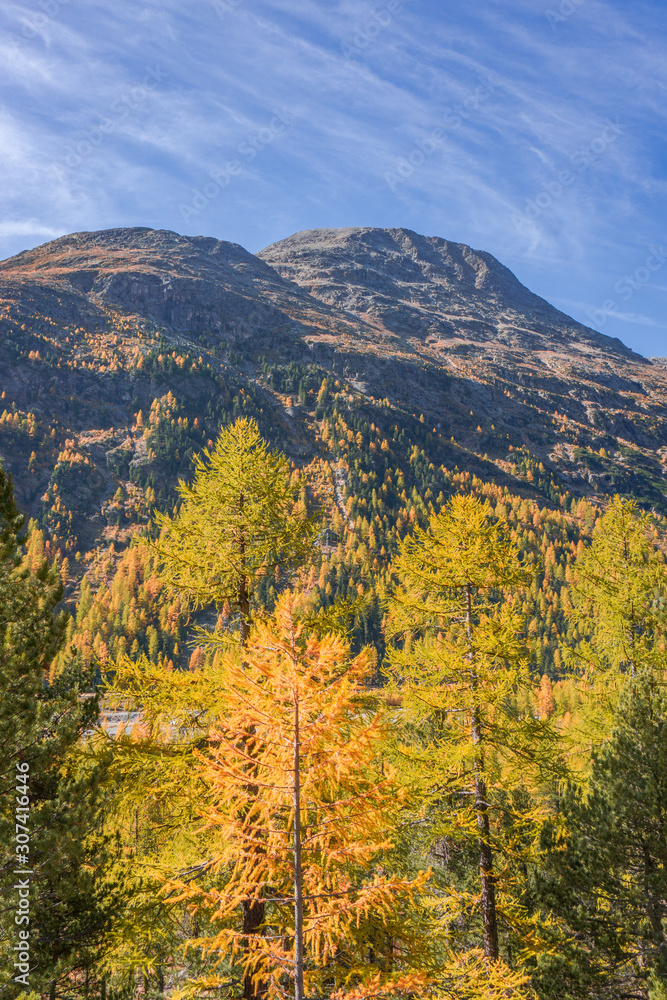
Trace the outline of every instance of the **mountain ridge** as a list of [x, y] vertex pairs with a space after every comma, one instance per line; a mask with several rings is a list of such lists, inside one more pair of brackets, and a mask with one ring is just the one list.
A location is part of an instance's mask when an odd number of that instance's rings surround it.
[[567, 495], [602, 499], [616, 489], [638, 497], [644, 505], [667, 511], [667, 371], [662, 362], [642, 358], [617, 341], [582, 326], [524, 287], [510, 270], [486, 252], [403, 229], [350, 228], [299, 232], [253, 255], [236, 243], [141, 227], [66, 235], [0, 263], [0, 356], [4, 413], [0, 422], [0, 453], [13, 473], [22, 506], [58, 534], [67, 520], [79, 546], [88, 551], [115, 533], [104, 513], [116, 488], [167, 505], [176, 475], [189, 475], [191, 455], [214, 439], [221, 423], [243, 412], [258, 416], [267, 435], [302, 465], [317, 456], [349, 462], [344, 449], [323, 436], [329, 411], [317, 402], [320, 386], [328, 385], [326, 406], [361, 407], [367, 421], [400, 438], [402, 428], [427, 445], [430, 464], [458, 468], [550, 504]]
[[[371, 274], [380, 286], [374, 299], [370, 296], [366, 302], [382, 320], [381, 296], [389, 296], [391, 309], [407, 289], [422, 290], [422, 302], [413, 300], [413, 305], [433, 307], [425, 313], [424, 331], [452, 336], [455, 318], [461, 318], [461, 304], [453, 293], [463, 285], [469, 302], [473, 296], [485, 312], [497, 313], [500, 298], [504, 297], [507, 310], [530, 321], [529, 311], [538, 324], [553, 325], [557, 322], [599, 347], [640, 358], [617, 338], [610, 338], [578, 323], [524, 286], [509, 269], [489, 253], [436, 237], [426, 237], [404, 228], [388, 229], [350, 227], [341, 229], [306, 230], [271, 245], [256, 255], [268, 262], [281, 274], [329, 304], [339, 306], [365, 320], [368, 311], [358, 307], [363, 304], [362, 291]], [[405, 309], [389, 328], [407, 323]], [[446, 309], [453, 310], [445, 324], [436, 321]], [[323, 270], [329, 274], [329, 282], [323, 281]], [[332, 269], [326, 267], [332, 257], [335, 263]], [[353, 281], [358, 275], [364, 280], [360, 283]]]
[[[436, 237], [426, 237], [404, 228], [389, 229], [366, 227], [305, 230], [275, 243], [253, 255], [238, 244], [203, 236], [183, 236], [171, 230], [154, 230], [147, 227], [123, 227], [112, 229], [68, 234], [0, 262], [0, 281], [16, 272], [67, 281], [96, 300], [126, 305], [132, 289], [117, 286], [111, 275], [123, 268], [160, 276], [159, 289], [166, 300], [169, 293], [168, 255], [179, 249], [192, 251], [178, 256], [181, 272], [202, 279], [210, 277], [227, 283], [226, 291], [249, 291], [256, 285], [261, 293], [294, 308], [289, 296], [310, 293], [315, 286], [318, 293], [310, 296], [323, 305], [338, 306], [362, 320], [373, 322], [378, 317], [353, 307], [360, 287], [350, 280], [356, 271], [376, 279], [388, 278], [388, 269], [368, 268], [354, 260], [344, 275], [344, 294], [337, 294], [333, 282], [321, 279], [332, 251], [337, 251], [336, 266], [340, 272], [348, 242], [364, 248], [364, 256], [379, 259], [379, 250], [394, 249], [402, 236], [403, 276], [398, 272], [385, 292], [398, 292], [397, 282], [423, 287], [429, 270], [453, 271], [456, 281], [449, 281], [449, 295], [456, 284], [463, 285], [469, 296], [482, 291], [494, 293], [511, 291], [515, 300], [511, 306], [532, 306], [534, 314], [565, 322], [568, 330], [576, 331], [581, 339], [611, 352], [618, 351], [637, 360], [642, 358], [620, 341], [583, 326], [525, 287], [508, 268], [489, 253]], [[192, 317], [168, 316], [163, 309], [155, 318], [181, 330]], [[302, 260], [310, 254], [315, 260], [316, 281]], [[405, 321], [402, 315], [394, 319], [389, 330]], [[410, 283], [405, 273], [408, 262], [413, 265]], [[434, 301], [436, 314], [439, 309], [443, 302]], [[395, 265], [399, 255], [395, 252], [391, 262]], [[401, 296], [394, 294], [393, 307]], [[187, 266], [195, 259], [199, 267]], [[449, 318], [444, 329], [452, 325]]]

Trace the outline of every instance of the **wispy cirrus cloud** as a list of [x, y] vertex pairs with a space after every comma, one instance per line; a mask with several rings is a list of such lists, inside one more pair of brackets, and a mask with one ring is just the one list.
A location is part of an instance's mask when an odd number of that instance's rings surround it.
[[[538, 293], [555, 301], [567, 297], [578, 320], [608, 296], [609, 284], [664, 235], [667, 174], [662, 138], [666, 125], [667, 55], [666, 14], [660, 0], [646, 0], [630, 9], [619, 1], [585, 0], [563, 21], [547, 16], [559, 6], [549, 0], [496, 0], [446, 9], [431, 0], [332, 0], [196, 0], [187, 7], [173, 0], [54, 2], [45, 5], [56, 12], [32, 32], [25, 27], [42, 8], [9, 3], [0, 10], [3, 106], [0, 122], [0, 175], [6, 195], [0, 253], [9, 254], [54, 233], [131, 224], [184, 229], [183, 209], [233, 162], [241, 169], [189, 220], [200, 232], [237, 241], [253, 250], [305, 227], [347, 225], [404, 226], [491, 250]], [[655, 329], [620, 310], [608, 316], [604, 330], [651, 354], [661, 336], [664, 290], [652, 285], [642, 290], [642, 314], [659, 324]], [[291, 126], [263, 144], [259, 137], [277, 113], [291, 116]], [[387, 174], [400, 175], [400, 183], [387, 184]]]
[[9, 220], [0, 222], [0, 237], [4, 238], [11, 237], [44, 237], [55, 238], [63, 233], [59, 230], [46, 227], [37, 220], [31, 220], [13, 221]]

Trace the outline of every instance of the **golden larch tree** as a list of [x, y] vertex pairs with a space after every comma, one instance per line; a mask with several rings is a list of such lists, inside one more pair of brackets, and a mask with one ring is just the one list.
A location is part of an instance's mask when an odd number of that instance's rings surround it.
[[[390, 875], [385, 858], [392, 845], [390, 834], [406, 794], [393, 772], [384, 766], [378, 752], [386, 726], [363, 685], [374, 663], [374, 654], [367, 650], [352, 659], [347, 642], [336, 635], [315, 636], [299, 619], [298, 598], [288, 593], [279, 600], [274, 618], [255, 625], [243, 650], [228, 647], [219, 659], [222, 706], [219, 723], [211, 730], [209, 750], [199, 756], [203, 784], [210, 790], [204, 818], [215, 845], [208, 875], [218, 876], [205, 888], [185, 880], [170, 879], [164, 888], [174, 902], [186, 902], [193, 913], [206, 912], [219, 931], [198, 944], [209, 955], [219, 955], [221, 968], [235, 967], [238, 975], [269, 1000], [283, 997], [290, 980], [296, 1000], [322, 993], [347, 992], [363, 985], [364, 996], [404, 990], [418, 992], [426, 985], [429, 960], [425, 929], [416, 918], [427, 872], [411, 880]], [[264, 921], [253, 934], [237, 929], [237, 910], [248, 898], [263, 907]], [[212, 976], [198, 986], [211, 988], [226, 981]]]
[[176, 488], [180, 499], [179, 511], [172, 517], [158, 513], [156, 520], [161, 532], [152, 546], [159, 556], [162, 577], [174, 591], [186, 597], [197, 607], [228, 604], [238, 616], [240, 640], [244, 642], [250, 630], [257, 588], [262, 579], [301, 565], [311, 552], [315, 522], [307, 516], [300, 501], [303, 483], [293, 472], [285, 454], [270, 451], [254, 420], [240, 417], [235, 423], [223, 429], [213, 449], [194, 457], [194, 477], [191, 485], [181, 480]]
[[[477, 844], [480, 885], [479, 910], [482, 922], [484, 955], [493, 962], [499, 959], [498, 900], [498, 876], [491, 819], [495, 812], [494, 792], [502, 769], [502, 783], [523, 782], [528, 767], [551, 757], [552, 744], [544, 745], [540, 723], [530, 714], [517, 712], [515, 695], [519, 684], [528, 679], [523, 617], [511, 596], [512, 589], [525, 585], [526, 577], [516, 545], [491, 512], [489, 504], [471, 496], [456, 495], [424, 528], [417, 527], [405, 540], [395, 566], [399, 580], [389, 603], [388, 635], [392, 641], [389, 653], [401, 695], [405, 718], [435, 734], [415, 751], [425, 797], [433, 787], [439, 801], [445, 788], [457, 796], [461, 807], [441, 816], [440, 835]], [[410, 760], [410, 748], [403, 748], [403, 760]], [[453, 903], [466, 906], [461, 897]]]

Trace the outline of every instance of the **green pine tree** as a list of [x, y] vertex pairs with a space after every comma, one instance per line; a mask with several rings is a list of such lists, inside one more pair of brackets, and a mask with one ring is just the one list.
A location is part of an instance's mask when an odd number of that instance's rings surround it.
[[[74, 751], [83, 732], [94, 723], [98, 710], [96, 698], [82, 697], [90, 688], [90, 679], [72, 665], [52, 683], [48, 682], [50, 664], [63, 643], [68, 616], [55, 613], [63, 592], [56, 568], [44, 561], [34, 574], [24, 559], [23, 517], [16, 507], [9, 477], [0, 467], [0, 877], [2, 956], [0, 963], [0, 988], [10, 997], [30, 989], [55, 996], [66, 987], [68, 995], [78, 995], [93, 974], [113, 907], [102, 892], [112, 847], [97, 831], [99, 773], [87, 772], [76, 762]], [[15, 948], [28, 943], [29, 960], [14, 967]]]
[[554, 939], [552, 951], [541, 959], [535, 981], [542, 995], [563, 998], [660, 997], [667, 987], [667, 693], [652, 671], [641, 670], [627, 685], [619, 699], [611, 737], [594, 753], [587, 787], [571, 784], [560, 799], [558, 814], [546, 824], [543, 832], [544, 864], [537, 878], [537, 897], [541, 906], [561, 919], [561, 938]]

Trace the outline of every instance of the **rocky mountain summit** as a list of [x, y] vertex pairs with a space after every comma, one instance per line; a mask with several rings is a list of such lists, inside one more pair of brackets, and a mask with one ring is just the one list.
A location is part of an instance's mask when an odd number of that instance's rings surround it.
[[62, 530], [65, 509], [81, 545], [91, 547], [111, 528], [104, 513], [116, 490], [167, 501], [176, 475], [188, 475], [191, 454], [213, 439], [221, 422], [248, 411], [264, 422], [263, 430], [301, 463], [338, 453], [322, 428], [333, 386], [339, 406], [358, 407], [370, 425], [387, 428], [388, 439], [428, 434], [429, 461], [436, 465], [450, 465], [550, 502], [565, 493], [600, 498], [617, 489], [638, 496], [645, 505], [667, 510], [667, 368], [663, 359], [643, 359], [622, 344], [574, 321], [525, 288], [509, 270], [488, 253], [404, 229], [353, 228], [300, 232], [254, 255], [230, 242], [141, 227], [67, 235], [0, 263], [0, 359], [1, 381], [0, 454], [14, 475], [22, 504], [34, 515]]
[[8, 299], [22, 290], [50, 290], [68, 296], [73, 307], [85, 297], [90, 306], [119, 308], [178, 334], [210, 333], [216, 336], [244, 337], [298, 324], [298, 317], [308, 306], [308, 295], [281, 279], [275, 270], [236, 244], [205, 237], [185, 237], [169, 231], [134, 228], [67, 235], [0, 263], [0, 289]]
[[610, 339], [572, 320], [523, 286], [510, 270], [488, 253], [436, 237], [425, 237], [405, 229], [348, 228], [312, 230], [296, 234], [261, 251], [258, 257], [319, 300], [378, 327], [383, 327], [403, 338], [430, 345], [435, 351], [469, 347], [476, 343], [481, 348], [517, 348], [522, 351], [554, 350], [586, 355], [593, 351], [628, 357], [633, 354], [619, 341]]

